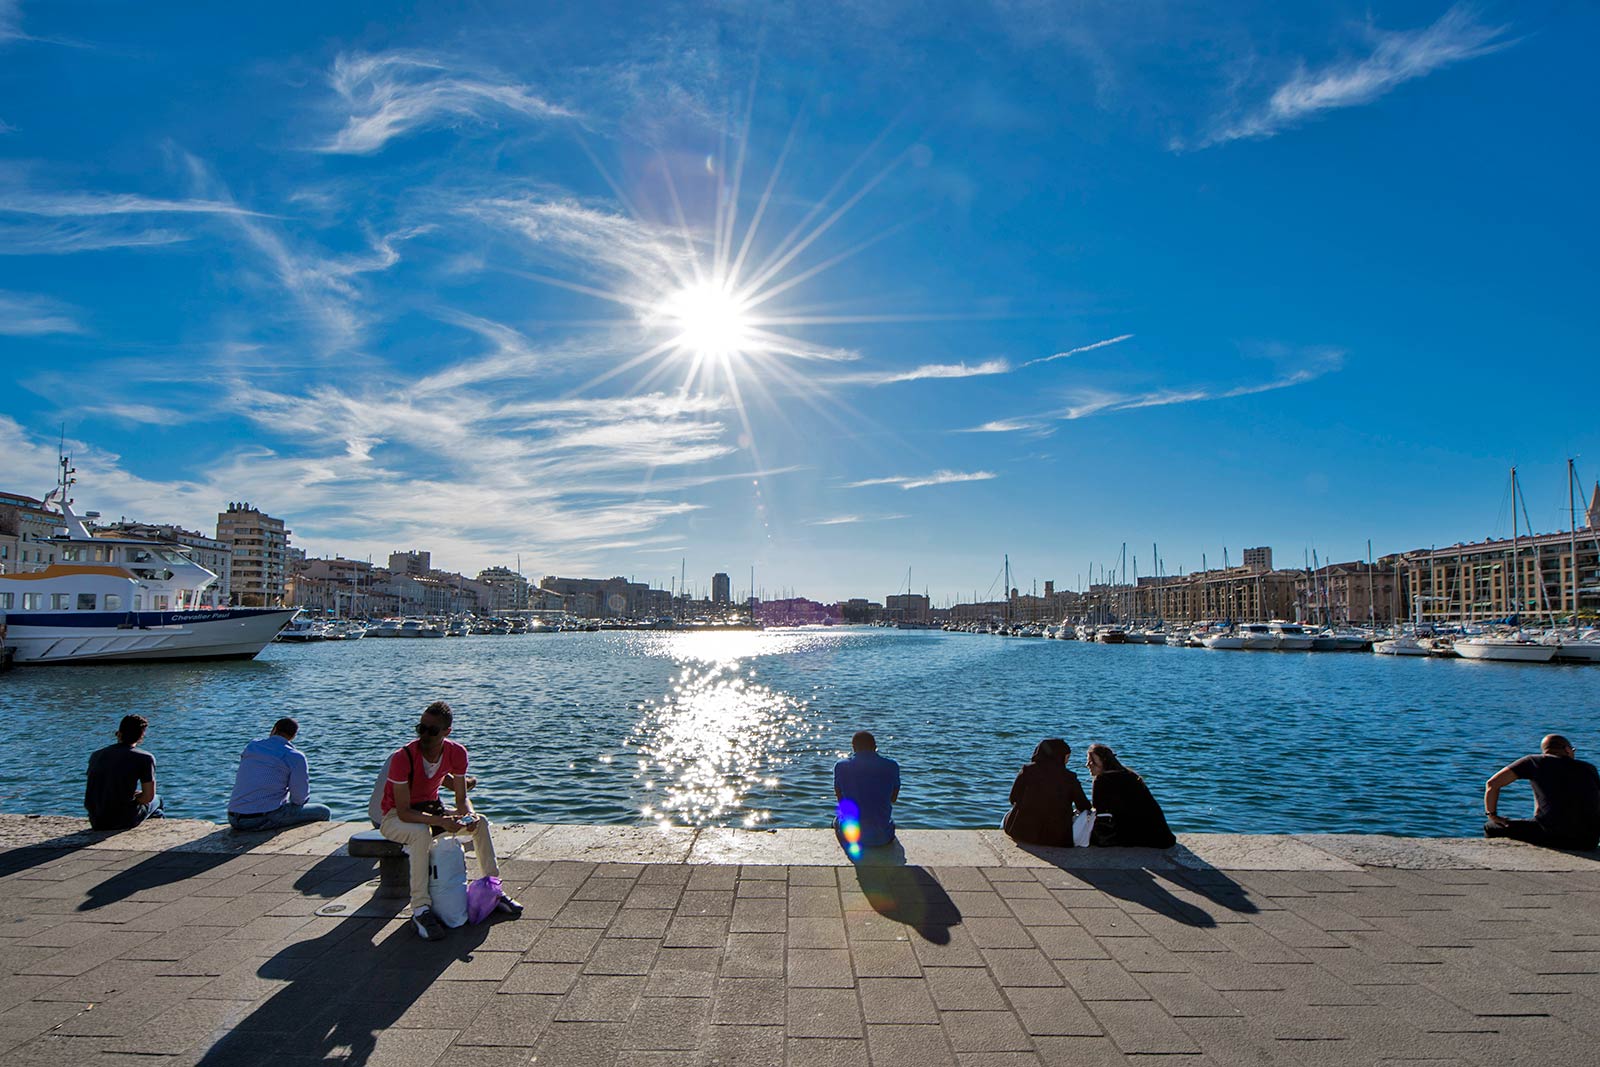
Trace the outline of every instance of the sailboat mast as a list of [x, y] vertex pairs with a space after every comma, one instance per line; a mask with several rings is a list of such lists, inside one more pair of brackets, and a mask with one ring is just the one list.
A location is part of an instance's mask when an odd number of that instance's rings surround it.
[[1516, 466], [1511, 467], [1511, 506], [1513, 521], [1512, 578], [1511, 591], [1514, 614], [1520, 617], [1520, 575], [1518, 571], [1519, 529], [1517, 507], [1517, 489]]
[[1569, 564], [1572, 588], [1572, 598], [1571, 621], [1575, 627], [1577, 624], [1578, 592], [1578, 574], [1576, 550], [1576, 519], [1574, 482], [1575, 476], [1573, 459], [1569, 457], [1568, 462], [1569, 484]]

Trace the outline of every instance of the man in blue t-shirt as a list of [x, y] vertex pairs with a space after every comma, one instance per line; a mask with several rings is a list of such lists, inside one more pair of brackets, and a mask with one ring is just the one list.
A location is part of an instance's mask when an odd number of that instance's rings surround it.
[[859, 858], [861, 848], [880, 847], [893, 843], [896, 835], [891, 809], [898, 797], [900, 778], [898, 762], [877, 754], [875, 738], [869, 731], [859, 731], [852, 736], [853, 755], [836, 763], [834, 770], [834, 784], [838, 805], [835, 828], [851, 858]]

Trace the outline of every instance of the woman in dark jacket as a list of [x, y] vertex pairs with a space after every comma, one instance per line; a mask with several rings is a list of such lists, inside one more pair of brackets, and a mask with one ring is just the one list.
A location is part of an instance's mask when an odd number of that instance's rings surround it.
[[1009, 798], [1012, 806], [1001, 826], [1017, 842], [1047, 846], [1071, 846], [1073, 817], [1076, 811], [1087, 810], [1089, 802], [1078, 778], [1066, 765], [1071, 749], [1063, 739], [1051, 738], [1040, 742], [1033, 754], [1032, 761], [1023, 766], [1016, 777]]
[[1096, 822], [1092, 844], [1099, 845], [1147, 847], [1163, 849], [1172, 847], [1176, 842], [1160, 807], [1141, 777], [1120, 763], [1112, 749], [1098, 742], [1088, 747], [1087, 766], [1093, 776], [1093, 805], [1096, 812]]

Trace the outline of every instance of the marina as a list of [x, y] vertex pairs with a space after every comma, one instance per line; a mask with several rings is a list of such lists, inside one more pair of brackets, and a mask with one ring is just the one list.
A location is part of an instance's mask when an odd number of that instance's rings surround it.
[[145, 714], [169, 815], [220, 818], [239, 749], [281, 714], [300, 718], [316, 798], [346, 819], [363, 810], [377, 765], [405, 736], [417, 708], [442, 697], [457, 708], [456, 731], [484, 780], [477, 802], [498, 821], [761, 828], [826, 826], [833, 810], [830, 771], [855, 729], [866, 727], [903, 767], [906, 787], [895, 817], [907, 827], [951, 828], [997, 826], [1012, 778], [1040, 738], [1061, 735], [1073, 745], [1075, 768], [1090, 741], [1108, 742], [1147, 779], [1178, 831], [1463, 835], [1479, 831], [1483, 778], [1552, 730], [1587, 739], [1597, 732], [1594, 667], [1311, 653], [1230, 655], [1149, 643], [1107, 649], [1095, 643], [868, 627], [819, 627], [719, 633], [610, 631], [412, 641], [374, 640], [268, 645], [255, 660], [214, 664], [85, 665], [12, 670], [0, 686], [0, 706], [20, 743], [43, 756], [40, 774], [4, 791], [0, 811], [80, 814], [83, 761], [125, 712]]

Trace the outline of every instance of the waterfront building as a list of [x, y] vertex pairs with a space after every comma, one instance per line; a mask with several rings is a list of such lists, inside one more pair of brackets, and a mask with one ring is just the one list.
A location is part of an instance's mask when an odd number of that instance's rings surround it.
[[884, 610], [883, 605], [863, 598], [851, 598], [835, 606], [843, 622], [858, 624], [874, 623], [880, 620]]
[[1254, 547], [1243, 550], [1242, 565], [1249, 570], [1256, 573], [1270, 572], [1273, 568], [1271, 547]]
[[485, 588], [487, 595], [487, 610], [495, 615], [526, 611], [529, 606], [529, 582], [521, 573], [502, 566], [496, 566], [479, 571], [476, 582]]
[[283, 520], [273, 518], [248, 503], [230, 502], [228, 510], [218, 515], [216, 540], [230, 545], [232, 556], [231, 594], [233, 603], [240, 606], [269, 606], [283, 603], [286, 593], [287, 563], [290, 531], [286, 529]]
[[731, 603], [731, 580], [728, 574], [719, 572], [712, 576], [712, 593], [711, 600], [714, 605], [725, 607]]
[[548, 602], [550, 593], [560, 599], [553, 607], [584, 618], [628, 617], [642, 618], [674, 613], [675, 598], [668, 591], [651, 589], [646, 583], [632, 582], [620, 576], [606, 579], [566, 578], [547, 576], [540, 582], [540, 591]]
[[1300, 620], [1323, 625], [1387, 626], [1409, 617], [1410, 600], [1404, 571], [1399, 555], [1388, 555], [1374, 562], [1358, 561], [1328, 564], [1309, 572], [1298, 572], [1295, 594]]
[[405, 552], [394, 552], [389, 555], [388, 569], [394, 573], [415, 578], [425, 576], [431, 572], [431, 553], [427, 551], [413, 550]]
[[1599, 487], [1589, 513], [1589, 525], [1581, 529], [1475, 543], [1466, 543], [1405, 553], [1403, 565], [1407, 588], [1415, 599], [1419, 621], [1452, 621], [1475, 622], [1518, 616], [1524, 619], [1576, 617], [1600, 618], [1600, 505]]
[[190, 557], [201, 566], [217, 575], [217, 583], [206, 593], [222, 603], [231, 599], [233, 546], [221, 540], [171, 524], [153, 524], [120, 519], [119, 522], [93, 526], [91, 531], [95, 537], [110, 537], [144, 539], [182, 546]]
[[908, 594], [899, 594], [885, 596], [882, 615], [886, 621], [925, 624], [931, 622], [931, 605], [928, 595]]
[[1187, 575], [1143, 578], [1133, 585], [1091, 587], [1097, 605], [1105, 605], [1109, 621], [1162, 620], [1177, 622], [1220, 621], [1263, 621], [1294, 618], [1297, 582], [1304, 577], [1300, 571], [1276, 570], [1259, 571], [1241, 564], [1235, 567], [1212, 569]]
[[62, 519], [58, 513], [47, 511], [40, 500], [19, 494], [0, 492], [0, 573], [18, 573], [42, 569], [55, 560], [56, 548], [43, 542], [56, 535]]

